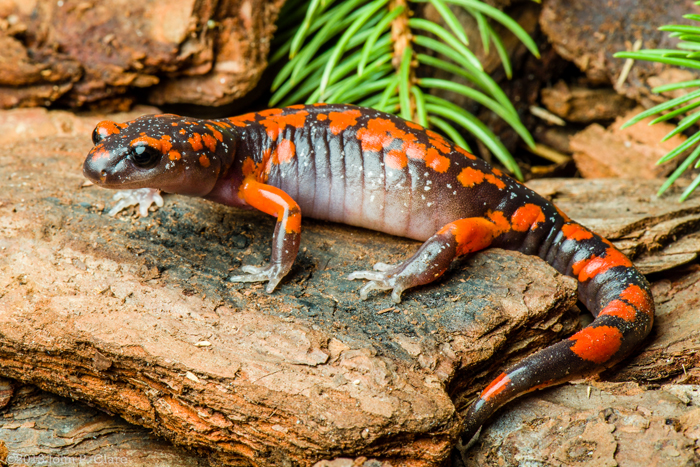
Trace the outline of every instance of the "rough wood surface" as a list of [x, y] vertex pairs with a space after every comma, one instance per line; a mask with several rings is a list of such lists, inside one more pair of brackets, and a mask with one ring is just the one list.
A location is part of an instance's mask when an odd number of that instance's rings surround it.
[[[118, 417], [110, 415], [67, 399], [41, 391], [31, 386], [21, 386], [17, 388], [10, 404], [3, 408], [0, 420], [0, 440], [4, 443], [6, 451], [0, 454], [0, 461], [12, 465], [79, 465], [120, 465], [132, 467], [148, 467], [156, 465], [165, 465], [175, 467], [206, 467], [210, 464], [203, 458], [174, 447], [170, 443], [152, 436], [147, 430], [127, 423]], [[11, 383], [7, 380], [0, 380], [0, 390], [4, 393]]]
[[[141, 220], [127, 214], [116, 220], [103, 214], [111, 192], [85, 185], [79, 168], [90, 145], [88, 132], [82, 136], [47, 136], [36, 138], [19, 137], [0, 154], [0, 223], [0, 370], [2, 374], [67, 397], [87, 401], [150, 429], [178, 444], [209, 450], [214, 461], [228, 465], [307, 465], [342, 455], [375, 457], [395, 465], [437, 465], [448, 456], [459, 429], [458, 408], [504, 365], [573, 331], [578, 322], [575, 310], [575, 282], [554, 272], [540, 260], [515, 253], [490, 251], [460, 262], [438, 283], [407, 293], [399, 306], [392, 305], [387, 294], [375, 294], [365, 303], [357, 299], [358, 283], [343, 279], [351, 270], [367, 268], [374, 261], [397, 262], [416, 250], [418, 243], [329, 223], [305, 222], [301, 253], [294, 269], [275, 294], [266, 295], [261, 287], [227, 283], [225, 279], [239, 264], [264, 262], [275, 220], [259, 213], [241, 211], [195, 199], [167, 196], [166, 207]], [[16, 125], [49, 128], [50, 113], [21, 114], [12, 113]]]
[[681, 134], [662, 142], [663, 137], [677, 126], [664, 122], [649, 126], [653, 118], [648, 118], [628, 128], [621, 129], [622, 125], [644, 109], [638, 108], [624, 115], [620, 115], [613, 124], [606, 128], [598, 124], [593, 124], [571, 137], [570, 144], [574, 152], [573, 157], [581, 174], [585, 178], [617, 177], [635, 179], [653, 179], [667, 176], [677, 167], [680, 157], [661, 165], [656, 164], [659, 159], [685, 141], [686, 137]]
[[610, 88], [593, 89], [579, 86], [569, 86], [563, 81], [559, 81], [553, 86], [541, 90], [542, 102], [548, 110], [569, 122], [586, 123], [602, 120], [613, 120], [631, 109], [634, 105], [634, 101], [620, 95]]
[[545, 391], [511, 404], [506, 412], [482, 434], [477, 446], [461, 455], [456, 452], [453, 467], [474, 466], [488, 467], [537, 465], [590, 467], [643, 466], [670, 467], [690, 467], [700, 464], [700, 457], [694, 448], [700, 437], [700, 393], [697, 386], [683, 385], [668, 385], [654, 391], [647, 391], [634, 384], [593, 383], [569, 385]]
[[[605, 2], [597, 0], [551, 0], [544, 2], [540, 22], [542, 29], [557, 52], [564, 58], [575, 63], [593, 84], [615, 84], [626, 60], [613, 58], [613, 54], [619, 51], [630, 50], [638, 39], [642, 39], [642, 48], [673, 48], [677, 39], [669, 38], [667, 33], [658, 31], [658, 27], [667, 24], [692, 24], [691, 20], [683, 19], [683, 15], [691, 13], [700, 14], [700, 7], [690, 2], [659, 2], [655, 0], [644, 0]], [[651, 93], [651, 88], [665, 83], [681, 81], [687, 79], [697, 79], [697, 72], [679, 69], [657, 63], [636, 61], [624, 85], [617, 91], [647, 106], [666, 98]]]
[[193, 103], [201, 105], [224, 105], [252, 90], [267, 64], [266, 60], [277, 14], [284, 0], [176, 0], [122, 0], [106, 2], [35, 0], [10, 0], [0, 3], [0, 108], [49, 105], [55, 101], [71, 106], [80, 106], [98, 101], [112, 100], [114, 106], [127, 106], [134, 99], [125, 93], [136, 88], [149, 88], [147, 94], [152, 103]]

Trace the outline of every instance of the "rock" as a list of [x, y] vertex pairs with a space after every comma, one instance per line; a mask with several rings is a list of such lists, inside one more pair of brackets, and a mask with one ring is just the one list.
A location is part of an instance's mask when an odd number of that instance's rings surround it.
[[[657, 29], [664, 24], [692, 24], [691, 20], [683, 19], [683, 14], [700, 14], [700, 6], [683, 2], [660, 2], [653, 0], [645, 0], [630, 2], [601, 2], [597, 0], [550, 0], [544, 3], [540, 21], [542, 29], [557, 52], [564, 58], [575, 63], [593, 84], [615, 84], [626, 60], [614, 58], [613, 54], [620, 51], [631, 50], [637, 40], [642, 39], [642, 48], [653, 48], [668, 49], [673, 48], [678, 39], [669, 38], [668, 34]], [[685, 79], [698, 79], [697, 71], [679, 70], [664, 64], [641, 61], [636, 61], [624, 85], [617, 91], [647, 107], [667, 99], [651, 93], [651, 88], [677, 79], [680, 71]]]
[[435, 466], [447, 458], [461, 426], [457, 410], [507, 364], [570, 333], [577, 327], [575, 282], [554, 272], [538, 258], [492, 250], [458, 262], [438, 283], [405, 293], [402, 304], [392, 304], [387, 293], [374, 293], [368, 301], [358, 301], [359, 284], [344, 279], [351, 270], [362, 269], [377, 261], [398, 262], [417, 249], [418, 243], [360, 229], [305, 220], [302, 251], [294, 268], [275, 293], [268, 296], [261, 285], [232, 284], [225, 279], [243, 263], [261, 264], [267, 257], [275, 219], [257, 212], [236, 210], [197, 199], [166, 196], [166, 206], [142, 220], [128, 212], [115, 219], [104, 214], [111, 192], [85, 185], [80, 169], [90, 144], [89, 135], [50, 135], [36, 118], [32, 124], [44, 128], [39, 138], [16, 137], [0, 155], [0, 261], [0, 373], [60, 395], [87, 402], [149, 429], [177, 444], [209, 453], [211, 461], [226, 465], [312, 465], [319, 461], [363, 456], [393, 465]]
[[[54, 102], [75, 107], [110, 100], [113, 107], [127, 107], [134, 100], [127, 92], [146, 87], [152, 103], [193, 103], [212, 106], [226, 104], [253, 89], [266, 65], [266, 59], [276, 16], [284, 0], [207, 2], [154, 0], [142, 1], [127, 0], [118, 4], [82, 2], [78, 0], [25, 2], [10, 0], [3, 5], [0, 26], [0, 85], [0, 107], [49, 105]], [[13, 64], [2, 68], [2, 63]]]
[[563, 81], [559, 81], [553, 87], [543, 88], [541, 92], [543, 103], [548, 110], [570, 122], [585, 123], [601, 120], [612, 120], [621, 116], [634, 106], [634, 101], [618, 94], [611, 88], [592, 89], [587, 87], [574, 86], [570, 87]]
[[584, 178], [618, 177], [636, 179], [654, 179], [669, 175], [678, 165], [678, 158], [660, 166], [656, 164], [659, 159], [686, 140], [686, 136], [679, 134], [662, 143], [662, 138], [676, 127], [664, 121], [649, 127], [649, 123], [655, 118], [649, 117], [625, 129], [619, 129], [622, 125], [644, 109], [638, 108], [619, 118], [607, 129], [598, 124], [593, 124], [571, 137], [570, 143], [577, 167]]
[[166, 465], [174, 467], [205, 467], [209, 465], [204, 458], [174, 447], [166, 441], [157, 438], [146, 430], [127, 423], [118, 417], [105, 414], [83, 405], [39, 390], [31, 386], [21, 386], [10, 406], [4, 409], [0, 422], [0, 437], [4, 441], [5, 453], [0, 447], [0, 459], [7, 460], [10, 465], [26, 464], [31, 465], [50, 465], [69, 463], [88, 465], [127, 465], [131, 467], [146, 467], [156, 465]]

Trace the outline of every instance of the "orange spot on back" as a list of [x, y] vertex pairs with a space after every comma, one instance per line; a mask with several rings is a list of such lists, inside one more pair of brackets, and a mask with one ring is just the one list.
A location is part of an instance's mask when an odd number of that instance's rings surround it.
[[512, 382], [506, 373], [502, 373], [487, 386], [482, 392], [480, 397], [485, 401], [489, 401], [491, 398], [496, 396], [506, 389], [508, 384], [508, 383]]
[[566, 239], [571, 240], [580, 241], [589, 239], [593, 238], [593, 233], [588, 230], [582, 226], [573, 222], [572, 224], [566, 224], [562, 226], [561, 230]]
[[202, 166], [206, 168], [210, 166], [210, 161], [208, 157], [206, 155], [202, 154], [199, 158], [199, 161]]
[[424, 130], [424, 127], [418, 124], [411, 121], [407, 121], [405, 122], [408, 127], [417, 130]]
[[188, 137], [188, 141], [192, 148], [195, 152], [202, 150], [203, 148], [201, 135], [198, 133], [194, 133], [189, 139]]
[[282, 109], [272, 108], [273, 109], [268, 109], [258, 112], [259, 115], [265, 117], [282, 114], [284, 112]]
[[516, 210], [511, 219], [512, 229], [519, 232], [524, 232], [530, 229], [535, 230], [539, 224], [542, 223], [546, 220], [544, 214], [540, 207], [534, 204], [528, 203]]
[[201, 138], [204, 144], [211, 152], [215, 152], [217, 144], [217, 141], [215, 137], [210, 134], [206, 133], [201, 136]]
[[427, 154], [426, 145], [421, 143], [413, 142], [405, 142], [402, 148], [406, 155], [412, 159], [421, 160], [425, 159]]
[[186, 134], [186, 130], [183, 128], [179, 130], [179, 134], [184, 135]]
[[206, 127], [211, 131], [213, 136], [220, 142], [224, 141], [223, 140], [223, 136], [222, 133], [209, 124], [205, 124]]
[[282, 163], [288, 163], [292, 161], [296, 154], [295, 144], [291, 140], [284, 139], [278, 144], [276, 148], [273, 152], [272, 157], [273, 161], [276, 165]]
[[623, 336], [620, 330], [615, 327], [609, 326], [599, 326], [597, 327], [586, 327], [569, 338], [575, 343], [571, 346], [571, 350], [582, 359], [598, 364], [604, 363], [610, 360], [621, 346]]
[[238, 127], [243, 127], [247, 126], [249, 122], [254, 122], [256, 114], [254, 113], [249, 113], [236, 117], [232, 117], [228, 119], [232, 124]]
[[500, 189], [504, 189], [506, 185], [505, 184], [505, 183], [494, 175], [492, 174], [486, 173], [484, 176], [485, 180]]
[[324, 121], [328, 119], [328, 115], [326, 114], [317, 114], [317, 120], [322, 121]]
[[[270, 109], [270, 111], [266, 111], [260, 112], [260, 115], [269, 115], [269, 117], [259, 122], [266, 128], [268, 136], [275, 141], [281, 132], [289, 125], [295, 128], [302, 128], [305, 124], [306, 116], [310, 114], [305, 111], [301, 111], [286, 115], [278, 115], [283, 111], [276, 109]], [[275, 110], [279, 110], [278, 112], [271, 112]]]
[[403, 151], [395, 150], [390, 150], [385, 154], [384, 159], [385, 164], [389, 167], [393, 169], [400, 170], [407, 166], [407, 159], [406, 155]]
[[357, 119], [363, 114], [357, 109], [351, 109], [341, 112], [330, 112], [329, 116], [330, 122], [329, 128], [334, 135], [337, 135], [349, 127], [357, 124]]
[[293, 109], [297, 110], [305, 108], [305, 105], [301, 104], [296, 104], [298, 105], [294, 105], [288, 106], [289, 109]]
[[429, 148], [426, 155], [425, 162], [427, 166], [440, 173], [443, 173], [447, 171], [450, 165], [450, 160], [446, 157], [439, 154], [437, 150], [433, 148]]
[[458, 181], [465, 187], [472, 187], [483, 182], [485, 174], [483, 171], [469, 167], [465, 167], [460, 173], [457, 177]]
[[130, 146], [132, 147], [144, 143], [149, 146], [165, 154], [172, 148], [172, 144], [165, 140], [161, 139], [157, 139], [147, 136], [140, 136], [130, 141]]
[[476, 156], [475, 156], [464, 149], [458, 146], [455, 146], [455, 150], [459, 153], [472, 160], [476, 160]]

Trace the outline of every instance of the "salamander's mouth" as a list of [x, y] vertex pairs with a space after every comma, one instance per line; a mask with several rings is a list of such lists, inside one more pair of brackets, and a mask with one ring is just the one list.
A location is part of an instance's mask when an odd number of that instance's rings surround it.
[[86, 178], [97, 185], [107, 188], [116, 188], [120, 189], [141, 188], [145, 186], [144, 180], [134, 179], [129, 174], [131, 171], [125, 169], [126, 160], [118, 155], [112, 154], [97, 145], [88, 155], [83, 166], [83, 173]]

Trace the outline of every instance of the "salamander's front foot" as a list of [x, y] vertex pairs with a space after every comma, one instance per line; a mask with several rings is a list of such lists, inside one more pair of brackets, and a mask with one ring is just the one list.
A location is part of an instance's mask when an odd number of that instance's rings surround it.
[[159, 207], [163, 206], [163, 200], [158, 189], [145, 188], [125, 190], [118, 191], [112, 199], [119, 202], [107, 213], [111, 216], [114, 216], [127, 207], [138, 204], [139, 206], [139, 212], [141, 217], [147, 217], [149, 207], [154, 203]]
[[400, 303], [402, 292], [409, 287], [398, 273], [403, 269], [401, 265], [397, 266], [379, 262], [375, 264], [372, 271], [355, 271], [348, 276], [349, 280], [363, 279], [371, 281], [364, 286], [359, 291], [360, 295], [363, 300], [367, 299], [370, 291], [377, 290], [392, 290], [391, 298], [394, 303]]
[[264, 267], [260, 267], [249, 265], [242, 266], [241, 271], [247, 274], [242, 275], [237, 275], [231, 276], [228, 280], [231, 282], [260, 282], [269, 281], [266, 287], [266, 293], [272, 293], [283, 277], [287, 274], [288, 270], [279, 264], [271, 264]]

